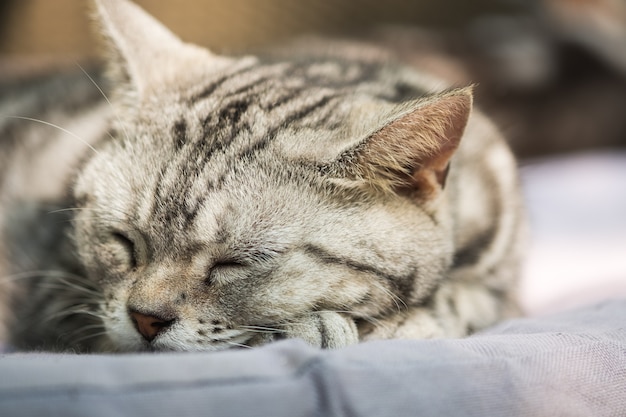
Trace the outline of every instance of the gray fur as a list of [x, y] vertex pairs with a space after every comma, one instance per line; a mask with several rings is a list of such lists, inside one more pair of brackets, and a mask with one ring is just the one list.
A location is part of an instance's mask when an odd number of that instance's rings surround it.
[[[111, 105], [93, 98], [98, 89], [81, 74], [62, 85], [49, 105], [33, 105], [27, 93], [3, 102], [0, 114], [34, 117], [63, 127], [82, 139], [31, 120], [0, 118], [4, 159], [0, 187], [2, 231], [0, 272], [18, 283], [11, 331], [12, 343], [22, 348], [90, 350], [215, 350], [244, 345], [254, 346], [285, 337], [299, 337], [318, 347], [337, 347], [376, 338], [462, 336], [515, 312], [513, 294], [521, 254], [523, 221], [514, 160], [496, 129], [476, 110], [470, 116], [471, 90], [445, 91], [417, 71], [389, 64], [375, 54], [356, 52], [343, 44], [331, 54], [275, 54], [270, 57], [220, 58], [201, 48], [184, 43], [132, 3], [122, 0], [97, 0], [97, 13], [111, 50], [109, 77], [115, 86]], [[63, 106], [61, 97], [79, 104]]]

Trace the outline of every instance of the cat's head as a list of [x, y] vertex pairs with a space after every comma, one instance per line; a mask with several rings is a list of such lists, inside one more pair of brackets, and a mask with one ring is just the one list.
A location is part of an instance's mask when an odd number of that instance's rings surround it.
[[118, 350], [213, 350], [270, 339], [264, 332], [283, 329], [316, 312], [336, 312], [356, 321], [373, 319], [426, 297], [450, 264], [452, 249], [444, 186], [449, 161], [459, 143], [471, 108], [471, 93], [467, 88], [398, 103], [386, 95], [403, 76], [382, 65], [360, 62], [262, 61], [254, 57], [224, 58], [183, 42], [133, 4], [125, 0], [97, 0], [98, 15], [112, 48], [111, 77], [116, 86], [112, 101], [112, 138], [104, 140], [78, 177], [74, 197], [85, 208], [76, 216], [74, 238], [87, 273], [103, 290], [101, 307], [108, 337]]

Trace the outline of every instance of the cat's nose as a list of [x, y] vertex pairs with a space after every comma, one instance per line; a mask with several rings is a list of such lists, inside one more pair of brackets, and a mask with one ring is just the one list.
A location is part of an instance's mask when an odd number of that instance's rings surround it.
[[174, 323], [175, 319], [165, 319], [152, 314], [146, 314], [136, 311], [131, 310], [129, 313], [132, 320], [138, 332], [143, 336], [146, 341], [150, 342], [160, 333], [164, 331]]

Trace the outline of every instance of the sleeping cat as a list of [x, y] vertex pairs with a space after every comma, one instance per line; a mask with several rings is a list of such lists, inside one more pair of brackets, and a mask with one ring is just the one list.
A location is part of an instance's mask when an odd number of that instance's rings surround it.
[[110, 99], [98, 87], [105, 81], [84, 72], [37, 80], [22, 88], [3, 87], [0, 105], [0, 222], [0, 271], [4, 297], [12, 290], [10, 341], [17, 348], [84, 351], [207, 350], [257, 346], [283, 338], [301, 338], [313, 346], [335, 348], [370, 339], [460, 337], [515, 313], [514, 290], [520, 262], [524, 226], [514, 159], [495, 127], [472, 107], [472, 88], [444, 89], [428, 75], [388, 62], [374, 50], [342, 44], [259, 56], [223, 57], [182, 41], [128, 0], [97, 0], [97, 16], [110, 47], [108, 79], [114, 88]]

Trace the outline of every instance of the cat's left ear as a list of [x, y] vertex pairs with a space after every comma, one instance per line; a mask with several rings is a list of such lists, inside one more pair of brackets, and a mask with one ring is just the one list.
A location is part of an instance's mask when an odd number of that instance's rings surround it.
[[205, 49], [182, 41], [158, 21], [135, 4], [127, 0], [94, 0], [96, 8], [95, 17], [109, 46], [109, 68], [115, 83], [133, 91], [139, 99], [147, 97], [154, 93], [170, 89], [174, 90], [194, 81], [200, 76], [210, 71], [216, 71], [231, 63], [230, 59], [214, 55]]
[[341, 172], [341, 177], [372, 188], [384, 191], [403, 192], [423, 200], [434, 199], [445, 186], [450, 161], [458, 147], [468, 121], [472, 106], [472, 88], [468, 87], [439, 94], [426, 100], [413, 102], [399, 109], [379, 128], [354, 147], [345, 151], [333, 164], [336, 172]]

